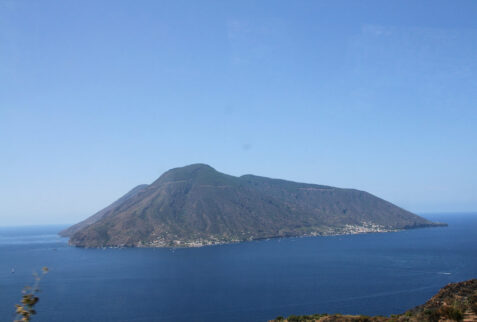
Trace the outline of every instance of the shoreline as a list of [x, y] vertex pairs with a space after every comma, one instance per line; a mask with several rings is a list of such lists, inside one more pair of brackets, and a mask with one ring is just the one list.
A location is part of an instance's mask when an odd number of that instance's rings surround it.
[[222, 245], [233, 244], [255, 241], [275, 239], [290, 238], [326, 237], [337, 236], [358, 235], [365, 234], [398, 232], [408, 230], [425, 228], [448, 227], [447, 223], [434, 223], [433, 225], [417, 226], [397, 229], [391, 228], [385, 228], [382, 226], [373, 224], [357, 225], [346, 225], [337, 229], [330, 229], [310, 232], [303, 234], [298, 234], [282, 235], [259, 237], [254, 238], [253, 236], [245, 239], [233, 239], [225, 240], [222, 238], [211, 236], [208, 238], [203, 238], [188, 240], [175, 239], [175, 240], [158, 239], [152, 242], [139, 242], [133, 245], [120, 244], [120, 245], [89, 246], [83, 245], [76, 245], [68, 241], [69, 246], [81, 248], [162, 248], [166, 249], [189, 248], [197, 248]]

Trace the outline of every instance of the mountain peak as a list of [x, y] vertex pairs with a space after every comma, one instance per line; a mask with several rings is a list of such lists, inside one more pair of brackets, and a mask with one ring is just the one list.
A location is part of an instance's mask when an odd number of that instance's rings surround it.
[[189, 173], [193, 171], [208, 171], [213, 170], [211, 171], [216, 171], [214, 168], [209, 165], [201, 163], [194, 163], [196, 164], [192, 164], [181, 167], [173, 168], [167, 171], [166, 173], [171, 172], [185, 172]]
[[171, 169], [167, 171], [156, 180], [153, 185], [168, 183], [172, 182], [187, 181], [195, 183], [212, 184], [223, 181], [225, 177], [231, 177], [217, 171], [212, 167], [206, 164], [198, 163], [180, 167]]
[[187, 171], [191, 170], [194, 171], [198, 171], [211, 170], [216, 171], [214, 168], [207, 164], [201, 163], [194, 163], [196, 164], [192, 164], [185, 166], [172, 169], [170, 170], [178, 170]]

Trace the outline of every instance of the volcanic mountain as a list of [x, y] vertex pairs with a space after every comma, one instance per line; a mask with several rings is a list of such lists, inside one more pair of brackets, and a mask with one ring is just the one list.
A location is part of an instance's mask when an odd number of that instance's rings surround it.
[[138, 186], [114, 203], [82, 222], [71, 227], [59, 234], [70, 237], [70, 244], [83, 247], [127, 246], [132, 247], [145, 247], [198, 246], [247, 240], [293, 236], [328, 235], [391, 231], [405, 229], [444, 225], [429, 221], [366, 192], [353, 189], [345, 189], [328, 186], [300, 183], [251, 175], [237, 177], [221, 173], [207, 165], [199, 163], [167, 171], [151, 184]]

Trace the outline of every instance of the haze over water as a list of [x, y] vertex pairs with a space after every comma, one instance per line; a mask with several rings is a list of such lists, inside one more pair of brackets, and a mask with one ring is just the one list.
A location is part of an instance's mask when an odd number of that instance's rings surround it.
[[474, 278], [477, 273], [477, 214], [426, 215], [428, 219], [448, 222], [450, 227], [411, 230], [394, 233], [325, 237], [277, 239], [192, 249], [82, 249], [67, 246], [67, 240], [56, 235], [62, 226], [15, 228], [0, 228], [0, 321], [13, 320], [14, 304], [20, 300], [22, 287], [33, 283], [32, 272], [46, 265], [51, 270], [41, 283], [40, 301], [35, 321], [196, 321], [265, 321], [280, 315], [333, 312], [389, 315], [402, 312], [425, 301], [447, 283]]

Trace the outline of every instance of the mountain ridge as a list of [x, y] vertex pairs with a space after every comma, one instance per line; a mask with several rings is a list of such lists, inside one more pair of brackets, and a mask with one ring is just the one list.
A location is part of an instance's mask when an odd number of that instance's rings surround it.
[[238, 177], [224, 174], [205, 164], [193, 164], [188, 166], [176, 168], [167, 171], [151, 184], [131, 191], [114, 203], [83, 222], [66, 230], [72, 245], [86, 247], [122, 246], [143, 247], [190, 247], [275, 237], [329, 235], [366, 232], [380, 232], [423, 227], [430, 227], [438, 225], [366, 192], [354, 189], [347, 189], [262, 177], [248, 174]]
[[113, 209], [121, 204], [128, 199], [132, 197], [138, 193], [144, 190], [148, 185], [146, 184], [142, 184], [137, 186], [132, 189], [127, 193], [118, 199], [108, 206], [99, 211], [90, 217], [61, 231], [59, 234], [64, 237], [69, 237], [78, 231], [88, 226], [101, 219], [109, 210]]

